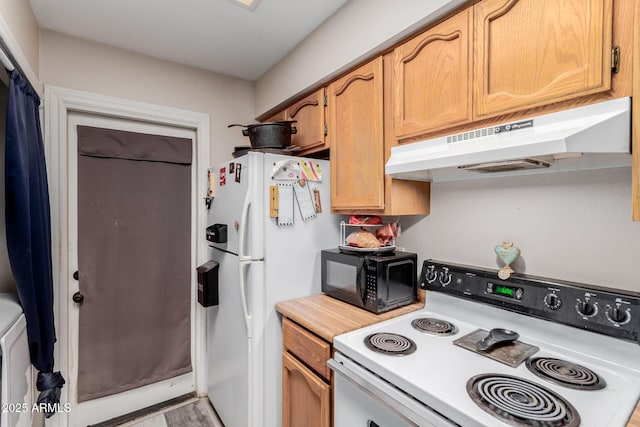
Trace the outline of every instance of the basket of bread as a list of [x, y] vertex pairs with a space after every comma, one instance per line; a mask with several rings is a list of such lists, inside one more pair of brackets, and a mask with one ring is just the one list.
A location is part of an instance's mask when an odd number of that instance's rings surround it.
[[341, 222], [339, 249], [344, 252], [363, 252], [367, 253], [384, 252], [393, 252], [395, 249], [395, 239], [400, 233], [400, 227], [398, 221], [385, 223], [380, 216], [351, 215], [348, 222]]

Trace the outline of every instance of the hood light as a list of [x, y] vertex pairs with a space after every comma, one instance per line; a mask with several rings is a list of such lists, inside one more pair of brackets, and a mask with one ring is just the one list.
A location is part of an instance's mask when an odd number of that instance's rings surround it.
[[228, 0], [233, 3], [251, 11], [252, 11], [257, 7], [260, 0]]

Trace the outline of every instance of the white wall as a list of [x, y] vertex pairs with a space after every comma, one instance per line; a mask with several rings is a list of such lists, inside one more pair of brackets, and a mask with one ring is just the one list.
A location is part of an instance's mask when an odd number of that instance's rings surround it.
[[[12, 52], [18, 61], [24, 59], [28, 62], [20, 64], [25, 72], [28, 72], [27, 68], [37, 73], [39, 66], [39, 28], [30, 4], [28, 0], [0, 0], [0, 28], [7, 29], [7, 34], [2, 33], [3, 38], [10, 38], [13, 40], [4, 40], [9, 44], [12, 49], [19, 45], [20, 52]], [[37, 86], [37, 81], [32, 83]], [[34, 76], [28, 76], [30, 79]]]
[[245, 145], [249, 143], [238, 128], [227, 129], [227, 125], [233, 123], [252, 122], [254, 115], [254, 90], [251, 82], [189, 67], [102, 44], [81, 39], [42, 29], [40, 40], [40, 79], [43, 84], [73, 89], [209, 114], [211, 122], [211, 162], [216, 163], [231, 159], [234, 146]]
[[419, 254], [420, 261], [429, 258], [495, 269], [499, 268], [493, 247], [505, 240], [514, 242], [522, 251], [521, 259], [514, 266], [518, 272], [640, 292], [640, 272], [638, 258], [640, 251], [640, 223], [631, 222], [631, 168], [612, 169], [523, 176], [510, 178], [492, 178], [432, 184], [431, 202], [432, 214], [427, 217], [402, 219], [403, 231], [396, 243]]
[[310, 87], [323, 83], [368, 57], [392, 45], [402, 38], [465, 2], [467, 0], [404, 0], [400, 2], [392, 0], [350, 0], [340, 9], [294, 49], [282, 60], [256, 81], [256, 114], [260, 115], [266, 112]]

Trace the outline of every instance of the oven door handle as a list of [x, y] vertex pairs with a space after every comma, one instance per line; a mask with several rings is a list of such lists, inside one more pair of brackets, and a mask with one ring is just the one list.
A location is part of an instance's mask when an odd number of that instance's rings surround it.
[[365, 393], [384, 404], [395, 413], [406, 420], [419, 426], [446, 427], [454, 427], [458, 425], [443, 417], [430, 409], [425, 405], [407, 395], [376, 375], [367, 373], [364, 369], [340, 354], [336, 353], [333, 359], [328, 360], [327, 364], [333, 371], [360, 388]]

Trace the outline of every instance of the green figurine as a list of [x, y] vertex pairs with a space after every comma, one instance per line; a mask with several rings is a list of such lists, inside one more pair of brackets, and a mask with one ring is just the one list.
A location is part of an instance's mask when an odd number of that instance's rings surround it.
[[498, 277], [503, 280], [507, 280], [511, 275], [511, 274], [515, 272], [510, 266], [517, 258], [521, 253], [520, 249], [514, 246], [512, 242], [505, 241], [500, 245], [495, 245], [494, 250], [498, 256], [505, 264], [498, 272]]

